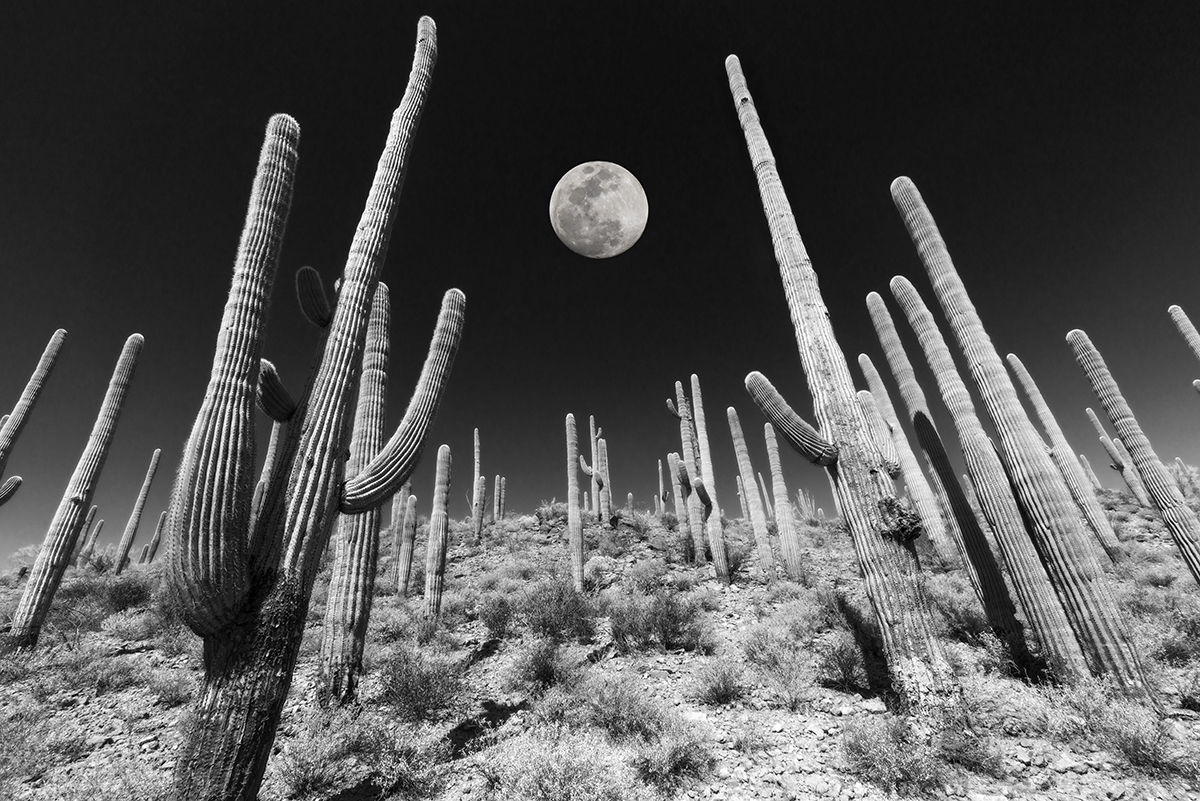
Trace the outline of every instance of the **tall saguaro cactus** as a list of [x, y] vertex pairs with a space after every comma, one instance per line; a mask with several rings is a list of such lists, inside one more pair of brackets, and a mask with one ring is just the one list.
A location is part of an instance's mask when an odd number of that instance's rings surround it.
[[[339, 515], [335, 531], [335, 555], [327, 598], [319, 659], [318, 695], [322, 700], [342, 705], [352, 702], [356, 696], [372, 602], [378, 563], [381, 507], [374, 507], [360, 513]], [[357, 474], [378, 454], [385, 437], [387, 376], [389, 353], [390, 299], [387, 285], [379, 281], [372, 301], [347, 465], [347, 472]]]
[[1071, 493], [1090, 528], [1110, 559], [1115, 562], [1121, 558], [1124, 553], [1105, 512], [1091, 488], [1080, 464], [1032, 376], [1018, 357], [1009, 353], [1006, 358], [1010, 367], [1031, 403], [1050, 441], [1050, 456], [1059, 468]]
[[[0, 420], [0, 477], [2, 477], [16, 440], [27, 422], [30, 414], [55, 364], [67, 332], [63, 329], [58, 329], [49, 340], [37, 365], [12, 411]], [[8, 501], [20, 486], [22, 479], [17, 475], [6, 480], [0, 487], [0, 505]]]
[[474, 452], [474, 468], [472, 484], [472, 510], [473, 520], [482, 513], [483, 506], [483, 502], [480, 497], [479, 481], [481, 476], [481, 451], [480, 444], [479, 429], [475, 427], [473, 436]]
[[0, 652], [35, 647], [54, 596], [72, 556], [111, 444], [143, 344], [143, 336], [134, 333], [125, 342], [86, 446], [72, 475], [46, 535], [11, 623], [8, 634], [0, 642]]
[[774, 568], [774, 560], [770, 543], [767, 522], [759, 487], [755, 483], [755, 478], [740, 420], [735, 408], [731, 406], [727, 408], [727, 416], [739, 469], [739, 474], [747, 501], [761, 570], [770, 573]]
[[[932, 632], [929, 605], [918, 586], [918, 570], [907, 526], [895, 514], [898, 504], [858, 402], [846, 360], [835, 339], [816, 277], [800, 235], [737, 57], [728, 56], [726, 66], [732, 96], [746, 140], [772, 238], [815, 415], [825, 440], [836, 449], [836, 463], [827, 470], [843, 515], [849, 527], [881, 633], [893, 684], [915, 714], [931, 719], [947, 709], [955, 695], [955, 683], [941, 646]], [[787, 432], [772, 418], [781, 434]]]
[[161, 449], [155, 449], [149, 466], [118, 548], [114, 570], [114, 574], [119, 575], [123, 570], [127, 562], [131, 548], [140, 524], [140, 520], [147, 497], [160, 460]]
[[448, 503], [451, 478], [451, 449], [443, 443], [438, 452], [432, 512], [430, 518], [426, 549], [425, 581], [424, 596], [426, 618], [435, 619], [439, 617], [444, 587], [444, 574], [448, 541]]
[[802, 553], [798, 530], [783, 474], [775, 430], [771, 423], [767, 421], [764, 425], [764, 433], [772, 481], [776, 523], [779, 535], [781, 554], [787, 571], [794, 576], [799, 576], [802, 569]]
[[1086, 408], [1085, 412], [1097, 432], [1100, 441], [1110, 459], [1112, 469], [1120, 474], [1127, 487], [1134, 498], [1141, 506], [1151, 506], [1151, 501], [1143, 482], [1135, 466], [1130, 459], [1125, 458], [1117, 444], [1118, 440], [1109, 438], [1100, 420], [1091, 408]]
[[204, 683], [176, 761], [174, 797], [180, 801], [215, 799], [246, 801], [256, 798], [295, 666], [317, 569], [339, 513], [359, 513], [380, 505], [407, 480], [420, 457], [461, 336], [465, 299], [456, 289], [446, 293], [426, 362], [403, 420], [380, 454], [356, 475], [347, 475], [346, 462], [370, 311], [396, 215], [413, 136], [426, 96], [437, 48], [433, 20], [421, 18], [409, 84], [396, 111], [344, 269], [332, 318], [323, 330], [320, 352], [293, 413], [251, 530], [250, 510], [255, 481], [254, 408], [266, 315], [291, 198], [299, 136], [298, 125], [286, 115], [275, 116], [269, 124], [218, 339], [210, 382], [180, 464], [165, 532], [169, 543], [168, 580], [186, 623], [205, 640]]
[[584, 568], [584, 551], [582, 517], [580, 506], [580, 491], [578, 479], [579, 459], [575, 419], [573, 414], [567, 414], [565, 420], [567, 458], [568, 500], [568, 535], [572, 576], [576, 592], [583, 592]]
[[[705, 562], [705, 539], [712, 554], [714, 568], [718, 579], [726, 584], [730, 581], [720, 514], [712, 495], [708, 491], [703, 464], [708, 445], [707, 434], [701, 440], [693, 403], [689, 402], [681, 382], [675, 382], [676, 398], [674, 402], [667, 400], [667, 408], [680, 422], [682, 450], [679, 460], [680, 479], [687, 487], [688, 520], [691, 527], [697, 562]], [[699, 389], [698, 379], [692, 375], [693, 394]]]
[[1194, 578], [1200, 583], [1200, 519], [1186, 503], [1178, 487], [1160, 461], [1100, 354], [1084, 331], [1076, 329], [1068, 333], [1067, 338], [1073, 349], [1097, 396], [1121, 438], [1128, 448], [1135, 466], [1145, 480], [1145, 485], [1151, 500], [1160, 513]]
[[1005, 465], [1030, 524], [1030, 530], [1046, 569], [1053, 579], [1083, 647], [1101, 671], [1110, 674], [1128, 691], [1137, 695], [1150, 692], [1129, 632], [1102, 572], [1076, 505], [1059, 470], [1047, 454], [1044, 443], [1023, 410], [1012, 383], [953, 264], [935, 222], [914, 184], [907, 178], [897, 178], [892, 185], [892, 197], [931, 280], [936, 295], [967, 362], [997, 434]]
[[401, 540], [398, 559], [397, 582], [397, 593], [400, 598], [406, 598], [408, 594], [415, 541], [415, 536], [417, 524], [416, 497], [410, 493], [406, 499], [405, 510], [402, 516], [401, 529]]
[[167, 516], [167, 512], [163, 511], [158, 519], [154, 533], [148, 547], [146, 562], [152, 562], [156, 555], [161, 539], [162, 530]]

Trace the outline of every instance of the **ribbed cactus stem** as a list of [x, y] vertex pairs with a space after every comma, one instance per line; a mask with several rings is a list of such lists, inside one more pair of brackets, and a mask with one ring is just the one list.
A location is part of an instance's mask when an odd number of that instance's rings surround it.
[[[922, 523], [923, 529], [933, 548], [943, 560], [953, 562], [956, 557], [966, 561], [961, 529], [955, 508], [936, 471], [932, 467], [933, 457], [926, 455], [944, 506], [950, 513], [949, 518], [944, 518], [934, 492], [920, 466], [905, 434], [882, 377], [867, 354], [859, 354], [858, 364], [866, 379], [871, 394], [885, 423], [890, 430], [901, 474], [910, 499]], [[911, 381], [915, 386], [915, 377], [897, 335], [894, 344], [890, 341], [883, 346], [889, 363], [898, 362], [892, 369], [902, 387], [911, 374]], [[881, 305], [883, 301], [875, 292], [867, 298], [873, 321], [880, 315], [871, 302], [875, 297]], [[912, 399], [914, 403], [919, 403], [918, 410], [923, 409], [924, 395], [917, 385]], [[882, 342], [887, 339], [885, 331], [877, 320], [876, 328]], [[939, 437], [936, 444], [930, 443], [931, 449], [944, 451]], [[894, 331], [890, 316], [883, 307], [887, 325]], [[913, 393], [911, 387], [909, 394], [901, 393], [907, 402]]]
[[402, 544], [404, 517], [408, 497], [411, 493], [411, 480], [404, 484], [392, 499], [390, 510], [389, 524], [386, 536], [390, 542], [390, 555], [389, 566], [385, 579], [389, 586], [398, 586], [399, 556]]
[[757, 471], [756, 474], [761, 497], [763, 497], [764, 509], [768, 522], [774, 521], [775, 517], [774, 506], [774, 502], [770, 493], [768, 493], [761, 471]]
[[152, 458], [118, 548], [114, 569], [114, 574], [119, 575], [123, 570], [128, 559], [131, 548], [140, 524], [140, 520], [149, 491], [158, 466], [161, 454], [161, 449], [155, 449]]
[[35, 647], [54, 596], [72, 556], [111, 444], [143, 344], [143, 336], [134, 333], [125, 342], [86, 446], [65, 491], [30, 573], [23, 595], [13, 615], [8, 633], [0, 642], [0, 652]]
[[681, 482], [681, 461], [676, 453], [668, 453], [668, 475], [671, 481], [675, 510], [680, 532], [691, 530], [688, 515], [688, 509], [686, 503], [686, 497], [690, 491], [690, 487], [685, 487]]
[[[599, 502], [600, 496], [600, 476], [585, 470], [584, 472], [591, 477], [591, 504], [590, 511], [599, 518], [600, 516]], [[594, 416], [589, 416], [590, 440], [590, 452], [591, 464], [596, 465], [598, 458], [598, 446], [597, 442], [598, 438], [597, 429]]]
[[407, 498], [401, 524], [401, 540], [398, 558], [397, 583], [397, 594], [401, 599], [406, 598], [408, 594], [415, 543], [415, 537], [417, 525], [416, 496], [410, 493]]
[[439, 617], [444, 585], [444, 575], [448, 535], [448, 503], [451, 474], [451, 459], [450, 448], [446, 445], [442, 445], [438, 452], [432, 512], [430, 516], [426, 555], [424, 597], [426, 618], [435, 619]]
[[707, 562], [704, 526], [705, 518], [701, 496], [698, 488], [703, 487], [703, 479], [698, 470], [698, 447], [695, 440], [694, 427], [692, 413], [681, 382], [675, 382], [676, 398], [674, 402], [667, 400], [668, 409], [679, 419], [682, 450], [678, 458], [678, 480], [685, 489], [687, 512], [686, 518], [692, 537], [694, 561], [699, 564]]
[[498, 521], [501, 517], [501, 477], [498, 473], [494, 479], [493, 502], [493, 521]]
[[729, 56], [725, 63], [734, 104], [745, 136], [781, 274], [804, 371], [823, 438], [836, 447], [837, 468], [827, 471], [850, 531], [880, 629], [893, 685], [919, 721], [935, 725], [956, 697], [955, 681], [939, 642], [933, 634], [929, 604], [918, 588], [915, 554], [893, 512], [897, 504], [890, 480], [880, 474], [882, 464], [857, 401], [848, 365], [836, 341], [812, 265], [802, 241], [737, 57]]
[[486, 500], [487, 478], [481, 474], [476, 481], [474, 493], [473, 515], [472, 520], [473, 542], [478, 545], [483, 542], [483, 529]]
[[[1025, 614], [1026, 622], [1041, 645], [1045, 659], [1060, 678], [1078, 678], [1088, 675], [1088, 665], [1065, 608], [1027, 531], [1023, 513], [1013, 493], [1005, 468], [983, 429], [967, 387], [958, 372], [948, 346], [926, 305], [907, 278], [897, 277], [891, 280], [891, 289], [919, 341], [953, 421], [970, 476], [966, 486], [973, 488], [983, 515], [997, 541], [1009, 570], [1009, 580]], [[918, 410], [913, 419], [924, 421], [915, 431], [931, 459], [945, 489], [953, 492], [964, 543], [977, 543], [963, 553], [979, 555], [984, 565], [989, 551], [976, 515], [965, 515], [962, 509], [970, 507], [955, 476], [926, 411]], [[1015, 651], [1022, 647], [1017, 639]]]
[[951, 260], [937, 227], [914, 184], [905, 177], [892, 183], [892, 196], [930, 277], [935, 292], [969, 366], [999, 440], [1008, 473], [1031, 523], [1031, 534], [1083, 646], [1098, 668], [1135, 695], [1150, 692], [1129, 631], [1103, 574], [1076, 505], [1062, 477], [1022, 407], [1014, 387]]
[[1096, 394], [1118, 434], [1129, 449], [1131, 460], [1145, 480], [1145, 485], [1154, 507], [1158, 509], [1184, 560], [1196, 580], [1200, 583], [1200, 520], [1184, 499], [1177, 486], [1161, 463], [1101, 356], [1084, 331], [1076, 329], [1070, 332], [1067, 337]]
[[163, 511], [158, 519], [154, 533], [151, 540], [148, 544], [148, 548], [146, 562], [152, 562], [156, 555], [161, 541], [161, 535], [166, 518], [167, 512]]
[[735, 408], [731, 406], [727, 408], [727, 417], [738, 465], [741, 482], [746, 493], [760, 570], [770, 573], [774, 570], [774, 560], [769, 538], [767, 521], [763, 506], [763, 499], [755, 482], [755, 476], [750, 460], [748, 450], [740, 420]]
[[740, 474], [736, 476], [736, 483], [739, 502], [741, 510], [741, 516], [743, 520], [750, 520], [750, 515], [746, 503], [746, 498], [745, 491]]
[[657, 514], [660, 516], [665, 513], [665, 488], [662, 465], [662, 459], [657, 459], [658, 475], [658, 507]]
[[837, 461], [837, 448], [811, 425], [799, 417], [766, 377], [757, 370], [746, 375], [745, 385], [749, 394], [778, 432], [796, 451], [809, 461], [818, 466], [831, 466]]
[[1090, 408], [1086, 408], [1085, 412], [1097, 432], [1100, 441], [1110, 459], [1112, 469], [1120, 474], [1130, 492], [1138, 503], [1142, 506], [1151, 506], [1151, 501], [1142, 481], [1130, 459], [1126, 458], [1116, 441], [1108, 437], [1103, 426], [1094, 411]]
[[479, 428], [474, 428], [473, 440], [474, 450], [474, 467], [472, 483], [472, 509], [473, 521], [475, 515], [476, 509], [482, 509], [479, 497], [480, 493], [479, 488], [479, 480], [481, 476], [481, 454]]
[[603, 436], [597, 439], [599, 464], [598, 468], [601, 472], [603, 480], [601, 486], [601, 515], [603, 521], [609, 521], [613, 515], [611, 477], [607, 445], [607, 441]]
[[884, 420], [871, 392], [866, 390], [859, 390], [857, 394], [857, 400], [866, 420], [871, 433], [872, 439], [878, 451], [885, 470], [889, 477], [896, 478], [900, 476], [900, 467], [892, 432], [890, 427]]
[[[95, 546], [104, 523], [104, 519], [99, 519], [87, 535], [83, 545], [79, 552], [78, 561], [81, 564], [90, 559], [94, 552]], [[84, 528], [81, 527], [81, 533]]]
[[1110, 559], [1115, 562], [1123, 556], [1120, 543], [1081, 466], [1032, 376], [1018, 357], [1011, 353], [1005, 358], [1030, 402], [1049, 439], [1051, 457], [1060, 470], [1072, 495], [1090, 528]]
[[785, 568], [791, 576], [800, 576], [802, 568], [802, 552], [799, 534], [782, 471], [777, 440], [773, 426], [768, 421], [764, 426], [764, 435], [772, 481], [772, 490], [775, 501], [775, 519], [779, 537], [781, 553]]
[[1200, 334], [1180, 306], [1174, 304], [1168, 308], [1169, 314], [1195, 356], [1200, 360]]
[[296, 272], [295, 285], [299, 305], [303, 314], [313, 325], [323, 329], [327, 327], [332, 320], [333, 313], [325, 293], [322, 279], [318, 271], [309, 266], [303, 266]]
[[[375, 507], [359, 514], [338, 516], [334, 538], [335, 553], [324, 618], [316, 693], [323, 700], [342, 705], [352, 702], [356, 697], [377, 571], [382, 509]], [[346, 470], [356, 474], [377, 455], [384, 442], [386, 421], [387, 370], [389, 357], [390, 299], [388, 286], [379, 282], [372, 302]]]
[[499, 512], [501, 517], [503, 517], [505, 513], [506, 495], [506, 477], [502, 476], [500, 480], [500, 495]]
[[1085, 455], [1081, 453], [1078, 455], [1081, 466], [1088, 480], [1095, 491], [1101, 490], [1103, 486], [1095, 472], [1091, 466], [1089, 461]]
[[[52, 336], [46, 346], [40, 359], [12, 411], [0, 421], [0, 477], [3, 475], [17, 438], [26, 424], [34, 406], [56, 362], [67, 332], [63, 329], [58, 329]], [[0, 499], [0, 505], [9, 500], [20, 486], [19, 478], [14, 484], [11, 480], [4, 485], [8, 492]]]
[[578, 479], [578, 446], [575, 420], [573, 414], [567, 414], [565, 420], [567, 469], [568, 525], [568, 537], [570, 552], [570, 561], [573, 584], [577, 592], [583, 592], [584, 568], [584, 550], [582, 516], [580, 505], [580, 489]]
[[77, 539], [77, 545], [73, 557], [73, 561], [77, 564], [81, 563], [81, 555], [86, 544], [93, 520], [98, 510], [98, 506], [92, 505], [87, 514], [80, 528], [81, 535]]
[[719, 504], [715, 488], [715, 475], [713, 469], [701, 390], [697, 374], [692, 374], [690, 378], [691, 388], [691, 404], [695, 430], [699, 461], [698, 468], [703, 479], [706, 492], [714, 509], [719, 509]]

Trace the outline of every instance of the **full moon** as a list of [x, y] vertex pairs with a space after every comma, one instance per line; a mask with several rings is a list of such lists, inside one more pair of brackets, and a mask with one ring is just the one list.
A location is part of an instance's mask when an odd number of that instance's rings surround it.
[[549, 210], [552, 227], [561, 241], [574, 252], [589, 258], [609, 258], [628, 250], [642, 236], [648, 217], [648, 201], [641, 184], [628, 170], [612, 162], [592, 161], [578, 165], [564, 174], [555, 187], [551, 197]]

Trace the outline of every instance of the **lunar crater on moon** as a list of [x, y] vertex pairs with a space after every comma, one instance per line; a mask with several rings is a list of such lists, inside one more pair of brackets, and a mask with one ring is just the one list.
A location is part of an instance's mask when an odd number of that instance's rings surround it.
[[550, 204], [550, 220], [557, 236], [572, 251], [590, 258], [607, 258], [620, 254], [636, 243], [644, 231], [648, 216], [648, 202], [642, 186], [628, 170], [611, 162], [594, 161], [581, 164], [564, 174], [553, 191]]

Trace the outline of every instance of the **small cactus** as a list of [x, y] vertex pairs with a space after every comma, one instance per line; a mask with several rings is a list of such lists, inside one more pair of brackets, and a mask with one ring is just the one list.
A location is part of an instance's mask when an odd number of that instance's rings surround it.
[[164, 510], [160, 515], [152, 538], [148, 546], [147, 555], [145, 560], [147, 563], [152, 562], [156, 555], [161, 539], [162, 530], [168, 513]]
[[118, 548], [114, 570], [114, 575], [120, 575], [126, 565], [131, 548], [139, 526], [142, 512], [160, 459], [161, 449], [155, 449], [143, 483]]
[[[104, 519], [100, 519], [86, 535], [83, 546], [80, 550], [77, 558], [78, 564], [83, 564], [91, 558], [99, 535], [104, 523]], [[83, 532], [82, 526], [80, 531]]]
[[769, 539], [767, 520], [764, 510], [763, 500], [759, 488], [755, 483], [754, 471], [750, 462], [748, 450], [739, 417], [733, 406], [727, 408], [727, 417], [739, 469], [739, 476], [750, 512], [750, 517], [758, 555], [759, 569], [768, 574], [774, 570], [774, 560]]

